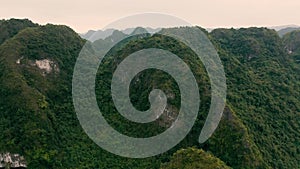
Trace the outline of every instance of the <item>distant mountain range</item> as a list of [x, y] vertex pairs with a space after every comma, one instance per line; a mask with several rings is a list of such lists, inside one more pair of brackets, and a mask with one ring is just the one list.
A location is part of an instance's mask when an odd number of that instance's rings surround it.
[[295, 31], [300, 30], [300, 27], [289, 27], [282, 29], [278, 31], [277, 31], [280, 37], [282, 37], [288, 33]]
[[[89, 31], [85, 33], [79, 34], [82, 38], [90, 41], [93, 42], [100, 39], [104, 39], [112, 35], [115, 30], [119, 31], [125, 34], [125, 35], [136, 34], [137, 34], [138, 29], [140, 31], [142, 27], [139, 27], [135, 28], [129, 28], [122, 30], [112, 29], [100, 30], [94, 31], [96, 30], [89, 30]], [[300, 30], [300, 26], [296, 25], [283, 25], [281, 26], [277, 26], [267, 27], [267, 28], [276, 30], [280, 37], [282, 37], [286, 34], [293, 31], [298, 30]], [[142, 32], [145, 33], [149, 33], [151, 34], [159, 32], [162, 28], [155, 28], [145, 27], [147, 28], [142, 28], [147, 31]], [[214, 28], [206, 28], [207, 31], [210, 32], [214, 30]]]
[[[94, 30], [90, 30], [86, 33], [80, 34], [80, 35], [82, 38], [90, 41], [93, 42], [100, 39], [104, 39], [108, 37], [113, 34], [114, 31], [118, 31], [123, 33], [127, 35], [134, 34], [138, 33], [137, 32], [144, 33], [148, 33], [152, 34], [157, 32], [161, 30], [161, 28], [153, 28], [147, 27], [145, 28], [139, 27], [135, 28], [129, 28], [122, 30], [112, 29], [100, 30], [96, 31]], [[141, 31], [142, 29], [142, 32]]]
[[297, 28], [298, 27], [299, 29], [299, 26], [294, 24], [289, 24], [291, 25], [285, 25], [275, 26], [271, 26], [267, 28], [272, 29], [273, 29], [277, 31], [278, 31], [288, 28]]

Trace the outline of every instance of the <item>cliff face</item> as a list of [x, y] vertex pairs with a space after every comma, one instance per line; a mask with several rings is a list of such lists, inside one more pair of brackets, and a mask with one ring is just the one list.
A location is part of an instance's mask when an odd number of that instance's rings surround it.
[[12, 154], [8, 152], [9, 153], [0, 153], [0, 168], [27, 168], [26, 162], [24, 157], [18, 154]]

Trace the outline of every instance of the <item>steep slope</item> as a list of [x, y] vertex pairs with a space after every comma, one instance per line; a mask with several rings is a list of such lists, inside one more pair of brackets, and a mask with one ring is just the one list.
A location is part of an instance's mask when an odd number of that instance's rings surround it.
[[236, 114], [231, 107], [227, 106], [224, 111], [222, 119], [216, 131], [212, 137], [208, 141], [204, 148], [223, 160], [227, 164], [233, 168], [266, 168], [269, 166], [264, 162], [266, 161], [262, 158], [262, 154], [255, 143], [254, 144], [253, 138], [250, 134], [249, 131], [240, 118], [238, 118]]
[[[262, 158], [261, 152], [258, 149], [249, 133], [247, 128], [235, 114], [231, 109], [226, 109], [224, 117], [219, 128], [208, 143], [203, 145], [199, 145], [196, 138], [198, 137], [206, 116], [209, 106], [210, 94], [208, 78], [201, 62], [189, 48], [183, 44], [169, 37], [158, 35], [150, 36], [149, 34], [143, 38], [139, 38], [130, 42], [126, 45], [120, 45], [113, 48], [107, 59], [102, 60], [107, 68], [103, 68], [99, 70], [99, 81], [96, 83], [101, 85], [96, 90], [98, 97], [98, 101], [105, 111], [110, 112], [106, 117], [115, 128], [127, 134], [137, 137], [148, 137], [156, 134], [158, 129], [159, 132], [170, 125], [160, 125], [169, 122], [168, 116], [161, 116], [166, 117], [155, 123], [149, 124], [146, 128], [138, 125], [132, 124], [125, 120], [120, 116], [116, 116], [117, 111], [109, 105], [113, 105], [112, 99], [109, 92], [112, 74], [115, 70], [117, 65], [127, 56], [131, 53], [146, 48], [158, 48], [170, 51], [183, 59], [190, 67], [199, 78], [197, 81], [200, 88], [200, 93], [202, 102], [199, 113], [199, 118], [190, 134], [181, 143], [178, 147], [187, 147], [196, 145], [208, 151], [210, 151], [233, 168], [266, 168], [267, 165]], [[180, 95], [176, 83], [172, 82], [169, 77], [158, 71], [145, 71], [136, 77], [132, 84], [132, 102], [138, 110], [146, 110], [150, 107], [147, 99], [150, 91], [154, 88], [163, 89], [168, 95], [173, 96], [170, 100], [168, 109], [175, 113], [172, 117], [176, 117], [180, 103], [178, 95]], [[162, 129], [156, 127], [156, 123], [162, 127]], [[144, 134], [137, 131], [146, 131]], [[173, 29], [166, 29], [162, 31], [168, 31]], [[188, 28], [179, 28], [185, 29], [189, 32]]]
[[289, 54], [291, 56], [299, 63], [300, 57], [299, 58], [300, 52], [300, 30], [296, 30], [298, 31], [293, 31], [289, 33], [288, 33], [283, 37], [283, 41], [285, 49]]
[[[292, 67], [294, 72], [299, 72], [300, 70], [300, 35], [300, 31], [294, 31], [287, 34], [282, 38], [283, 40], [284, 45], [284, 49], [288, 52], [289, 57], [292, 61]], [[297, 78], [299, 81], [300, 77], [300, 74], [298, 73], [296, 73]]]
[[271, 168], [299, 168], [299, 148], [298, 144], [300, 139], [299, 130], [300, 107], [299, 100], [300, 95], [299, 80], [297, 73], [292, 66], [293, 62], [289, 58], [281, 40], [275, 31], [262, 28], [249, 28], [251, 29], [229, 30], [220, 29], [212, 31], [211, 36], [218, 46], [220, 55], [224, 63], [227, 76], [228, 92], [228, 100], [239, 117], [248, 129], [250, 134], [262, 155], [263, 158]]
[[[62, 121], [59, 121], [58, 113], [68, 113], [67, 109], [62, 112], [62, 108], [58, 108], [65, 104], [67, 99], [64, 95], [70, 95], [69, 89], [65, 89], [66, 86], [70, 86], [72, 67], [76, 59], [76, 56], [84, 41], [79, 38], [77, 34], [70, 29], [64, 26], [47, 25], [41, 27], [27, 28], [18, 33], [18, 34], [1, 45], [0, 49], [1, 67], [0, 65], [1, 73], [0, 77], [1, 81], [1, 98], [6, 98], [0, 100], [1, 114], [1, 135], [0, 152], [5, 151], [19, 153], [24, 155], [30, 167], [52, 167], [61, 163], [54, 159], [62, 153], [59, 150], [62, 145], [58, 145], [62, 137], [55, 134], [63, 129], [58, 127]], [[51, 72], [45, 72], [44, 67], [39, 67], [38, 62], [45, 59], [50, 61]], [[70, 104], [69, 111], [73, 109]]]
[[58, 26], [50, 25], [24, 29], [1, 45], [0, 50], [0, 97], [5, 99], [0, 99], [0, 152], [6, 153], [7, 152], [19, 154], [25, 157], [28, 168], [120, 168], [124, 167], [129, 168], [159, 168], [160, 161], [153, 158], [138, 160], [118, 157], [103, 150], [91, 141], [83, 131], [78, 121], [72, 103], [71, 86], [74, 65], [77, 57], [85, 41], [80, 38], [77, 33], [65, 26]]
[[[73, 69], [78, 55], [85, 41], [80, 38], [77, 33], [65, 26], [46, 25], [40, 26], [28, 27], [6, 37], [5, 41], [0, 47], [0, 99], [0, 121], [0, 153], [5, 152], [20, 154], [24, 156], [29, 168], [130, 168], [134, 169], [145, 168], [153, 169], [162, 167], [173, 168], [177, 166], [175, 160], [182, 160], [178, 165], [187, 168], [202, 165], [214, 166], [222, 168], [293, 168], [299, 168], [300, 116], [300, 77], [298, 73], [300, 67], [288, 54], [284, 47], [292, 41], [280, 39], [276, 32], [265, 28], [253, 28], [236, 30], [232, 29], [217, 29], [207, 34], [215, 45], [223, 62], [227, 78], [228, 92], [227, 105], [220, 125], [210, 140], [204, 144], [199, 144], [197, 140], [205, 119], [210, 103], [210, 85], [208, 76], [201, 62], [190, 48], [172, 38], [159, 35], [145, 34], [128, 38], [124, 33], [116, 31], [106, 39], [94, 42], [93, 46], [97, 52], [101, 52], [101, 46], [116, 44], [105, 57], [97, 73], [96, 86], [97, 101], [105, 113], [106, 120], [117, 130], [130, 136], [143, 137], [151, 136], [163, 131], [173, 123], [172, 118], [177, 116], [180, 105], [180, 92], [174, 79], [164, 72], [155, 70], [147, 70], [137, 75], [130, 86], [130, 98], [134, 106], [141, 111], [149, 109], [148, 95], [153, 88], [160, 88], [168, 94], [168, 109], [172, 113], [171, 118], [164, 116], [155, 122], [144, 125], [130, 122], [120, 115], [114, 107], [110, 92], [110, 85], [112, 74], [120, 62], [130, 54], [141, 49], [150, 48], [158, 48], [168, 50], [181, 57], [189, 66], [195, 75], [198, 84], [201, 101], [199, 116], [194, 127], [187, 137], [177, 146], [168, 152], [158, 156], [144, 159], [132, 159], [116, 156], [102, 149], [92, 142], [84, 132], [80, 125], [73, 107], [71, 94]], [[188, 148], [193, 146], [204, 150], [199, 150], [195, 148]], [[192, 158], [185, 158], [188, 154]], [[124, 41], [117, 43], [125, 37]]]

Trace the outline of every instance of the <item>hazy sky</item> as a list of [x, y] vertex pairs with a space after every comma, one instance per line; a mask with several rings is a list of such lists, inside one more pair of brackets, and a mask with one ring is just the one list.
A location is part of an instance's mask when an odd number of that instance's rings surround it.
[[260, 26], [272, 26], [292, 24], [300, 25], [300, 0], [171, 0], [151, 0], [153, 1], [138, 0], [77, 0], [0, 0], [1, 4], [0, 9], [0, 13], [1, 19], [16, 18], [27, 18], [35, 22], [42, 24], [48, 23], [63, 24], [70, 26], [78, 32], [85, 32], [90, 29], [100, 29], [112, 22], [122, 17], [134, 14], [146, 12], [159, 12], [176, 16], [185, 20], [195, 25], [211, 28], [220, 27], [237, 27]]

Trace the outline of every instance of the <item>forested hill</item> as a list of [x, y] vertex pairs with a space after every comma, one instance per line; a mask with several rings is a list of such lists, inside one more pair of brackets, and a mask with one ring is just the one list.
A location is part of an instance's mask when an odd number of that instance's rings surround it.
[[[300, 64], [299, 60], [300, 52], [299, 46], [300, 33], [296, 31], [287, 34], [281, 39], [274, 30], [263, 28], [231, 29], [215, 29], [211, 33], [205, 32], [215, 46], [223, 63], [227, 79], [227, 102], [221, 122], [213, 136], [204, 145], [197, 142], [210, 102], [210, 85], [208, 76], [201, 62], [196, 57], [190, 48], [174, 39], [156, 34], [146, 34], [138, 38], [129, 38], [116, 45], [105, 58], [102, 67], [98, 70], [96, 82], [97, 102], [102, 105], [101, 109], [105, 110], [107, 121], [119, 131], [132, 136], [142, 137], [157, 134], [169, 127], [172, 122], [166, 117], [145, 126], [131, 123], [116, 112], [110, 94], [111, 73], [120, 62], [131, 53], [149, 47], [165, 49], [181, 57], [191, 68], [196, 77], [201, 97], [201, 106], [196, 124], [190, 133], [180, 144], [164, 154], [154, 157], [142, 159], [132, 159], [116, 156], [98, 147], [85, 133], [81, 127], [75, 113], [72, 100], [72, 81], [73, 69], [80, 50], [86, 42], [68, 26], [47, 24], [43, 26], [35, 24], [28, 20], [0, 20], [0, 153], [15, 153], [24, 156], [28, 168], [99, 168], [108, 169], [112, 168], [151, 169], [155, 168], [168, 169], [184, 168], [188, 169], [201, 168], [300, 168]], [[170, 96], [167, 109], [176, 117], [180, 106], [178, 86], [170, 76], [160, 71], [151, 70], [140, 73], [134, 80], [130, 87], [130, 92], [131, 101], [138, 110], [145, 110], [149, 109], [148, 94], [154, 88], [161, 88]], [[110, 45], [112, 39], [123, 37], [122, 33], [116, 32], [102, 41], [90, 42], [91, 47], [98, 44]], [[102, 50], [95, 47], [95, 51]], [[167, 31], [175, 28], [161, 30]]]

